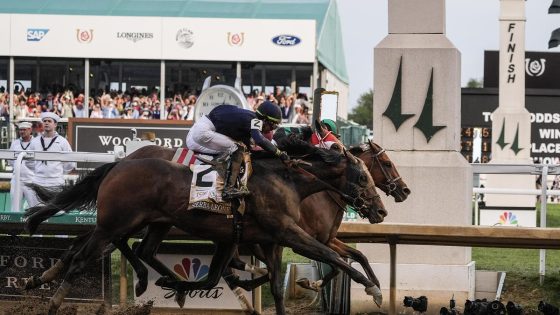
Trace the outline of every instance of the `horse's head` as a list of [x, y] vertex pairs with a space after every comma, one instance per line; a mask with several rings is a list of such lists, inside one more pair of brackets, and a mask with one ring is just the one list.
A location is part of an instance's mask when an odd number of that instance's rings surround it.
[[358, 159], [345, 149], [342, 149], [347, 162], [346, 169], [346, 185], [345, 192], [350, 198], [343, 196], [343, 199], [347, 199], [347, 203], [363, 218], [367, 218], [371, 224], [383, 222], [385, 216], [388, 214], [376, 190], [374, 181], [364, 163], [364, 162]]
[[396, 202], [401, 202], [407, 199], [408, 196], [411, 192], [399, 174], [395, 165], [389, 158], [384, 149], [370, 140], [368, 140], [367, 144], [352, 149], [351, 151], [357, 155], [360, 159], [364, 161], [375, 183], [375, 185], [387, 194], [393, 196]]

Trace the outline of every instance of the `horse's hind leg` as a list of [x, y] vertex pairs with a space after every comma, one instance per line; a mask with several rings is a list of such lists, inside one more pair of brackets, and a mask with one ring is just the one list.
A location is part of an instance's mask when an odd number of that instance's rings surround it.
[[135, 293], [136, 297], [137, 297], [144, 293], [147, 288], [148, 281], [147, 280], [148, 274], [148, 270], [140, 260], [134, 253], [128, 245], [128, 236], [112, 242], [121, 252], [130, 263], [136, 274], [138, 278], [138, 282], [135, 287]]
[[266, 257], [266, 261], [270, 277], [270, 289], [275, 301], [276, 314], [278, 315], [286, 313], [282, 289], [281, 268], [283, 247], [275, 244], [271, 244], [269, 245], [261, 245], [262, 248]]
[[62, 303], [64, 298], [70, 290], [75, 279], [82, 273], [89, 262], [96, 258], [100, 257], [104, 249], [109, 243], [112, 236], [111, 234], [98, 226], [97, 226], [90, 238], [74, 256], [62, 283], [50, 300], [49, 305], [49, 315], [54, 315], [57, 311]]
[[42, 275], [38, 277], [37, 276], [33, 276], [26, 282], [25, 286], [25, 290], [30, 290], [52, 281], [60, 277], [66, 270], [75, 254], [83, 245], [89, 238], [93, 232], [93, 230], [77, 237], [73, 242], [71, 246], [55, 264], [51, 267], [42, 273]]

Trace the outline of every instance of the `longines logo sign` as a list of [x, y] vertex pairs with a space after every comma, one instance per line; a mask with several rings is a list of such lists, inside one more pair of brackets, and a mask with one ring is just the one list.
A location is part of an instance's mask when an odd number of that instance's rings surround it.
[[[560, 53], [542, 52], [526, 52], [524, 69], [525, 75], [525, 84], [526, 88], [550, 89], [560, 89], [560, 80], [557, 79], [560, 77]], [[484, 87], [495, 88], [499, 87], [499, 51], [485, 51], [484, 58]]]
[[122, 39], [126, 39], [135, 43], [144, 39], [153, 39], [154, 35], [153, 33], [149, 32], [117, 32], [116, 34], [117, 38]]

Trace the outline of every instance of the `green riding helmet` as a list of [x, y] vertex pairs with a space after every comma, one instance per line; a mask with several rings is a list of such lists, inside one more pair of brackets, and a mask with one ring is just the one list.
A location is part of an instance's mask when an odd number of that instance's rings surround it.
[[330, 119], [324, 119], [320, 121], [326, 126], [328, 130], [332, 132], [336, 137], [340, 137], [340, 135], [338, 133], [337, 127], [335, 121], [334, 121]]

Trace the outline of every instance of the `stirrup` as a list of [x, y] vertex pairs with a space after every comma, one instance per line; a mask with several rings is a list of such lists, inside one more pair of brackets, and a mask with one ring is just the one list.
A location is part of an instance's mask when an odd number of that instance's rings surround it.
[[250, 191], [245, 187], [243, 186], [239, 188], [224, 188], [223, 192], [222, 193], [222, 198], [226, 200], [227, 200], [246, 197], [246, 196], [250, 195]]

